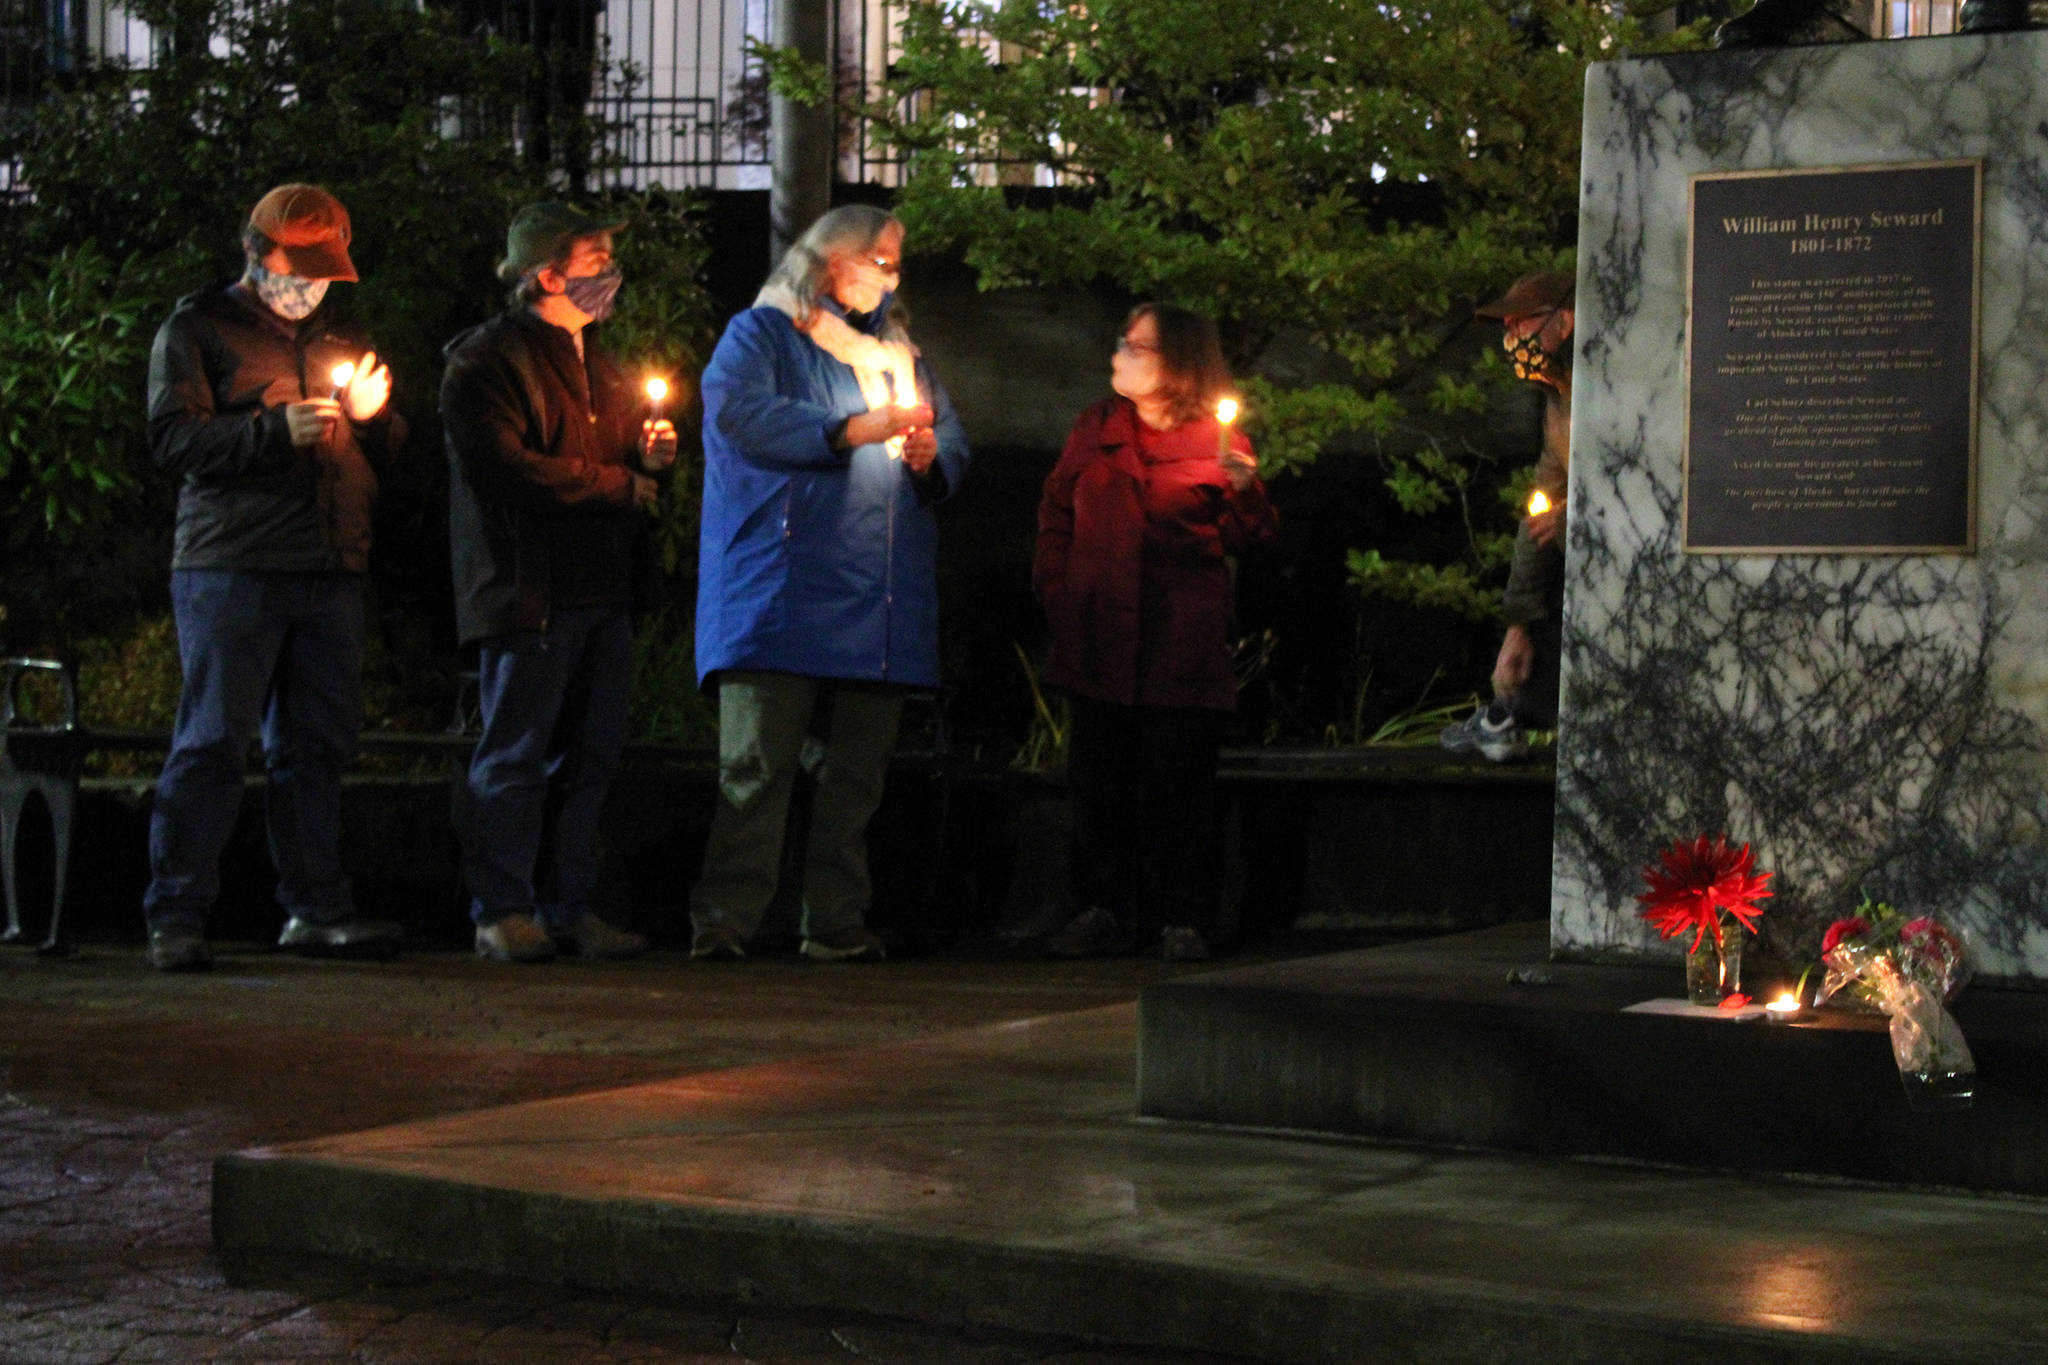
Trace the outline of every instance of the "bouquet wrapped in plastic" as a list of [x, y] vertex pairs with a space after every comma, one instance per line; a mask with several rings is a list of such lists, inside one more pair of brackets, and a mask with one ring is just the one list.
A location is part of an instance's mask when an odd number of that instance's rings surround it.
[[1892, 1049], [1911, 1107], [1922, 1111], [1967, 1107], [1973, 1099], [1976, 1069], [1973, 1056], [1957, 1022], [1945, 1006], [1961, 991], [1971, 972], [1966, 942], [1959, 932], [1927, 916], [1910, 919], [1884, 903], [1866, 902], [1855, 916], [1834, 923], [1823, 940], [1822, 961], [1827, 973], [1815, 1004], [1840, 996], [1857, 1000], [1889, 1016]]

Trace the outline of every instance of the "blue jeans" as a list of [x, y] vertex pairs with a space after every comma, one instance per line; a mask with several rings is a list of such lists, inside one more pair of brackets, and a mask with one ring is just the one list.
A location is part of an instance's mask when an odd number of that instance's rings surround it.
[[465, 875], [472, 895], [471, 916], [481, 926], [514, 914], [533, 914], [550, 924], [567, 928], [585, 916], [597, 872], [596, 837], [601, 807], [624, 746], [632, 643], [629, 610], [624, 605], [559, 609], [545, 632], [487, 638], [479, 649], [479, 693], [484, 727], [468, 772], [469, 808], [463, 832]]
[[266, 816], [279, 902], [291, 915], [322, 923], [351, 918], [355, 909], [339, 855], [341, 776], [355, 749], [362, 713], [360, 682], [365, 626], [360, 576], [346, 573], [283, 573], [191, 569], [172, 572], [171, 593], [184, 681], [170, 753], [157, 785], [148, 839], [152, 878], [143, 902], [150, 929], [201, 929], [219, 890], [219, 860], [240, 808], [249, 735], [260, 725], [267, 777]]

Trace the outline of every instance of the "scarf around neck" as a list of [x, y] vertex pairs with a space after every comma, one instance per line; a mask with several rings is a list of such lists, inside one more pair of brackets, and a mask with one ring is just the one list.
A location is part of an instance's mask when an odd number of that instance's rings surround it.
[[[805, 319], [795, 296], [786, 289], [768, 285], [758, 293], [753, 306], [773, 308], [788, 315], [799, 331], [828, 354], [852, 369], [869, 410], [893, 403], [906, 406], [925, 401], [916, 388], [913, 368], [918, 351], [895, 320], [885, 320], [880, 337], [866, 335], [826, 308], [814, 305]], [[891, 459], [901, 458], [902, 438], [897, 436], [885, 443]]]

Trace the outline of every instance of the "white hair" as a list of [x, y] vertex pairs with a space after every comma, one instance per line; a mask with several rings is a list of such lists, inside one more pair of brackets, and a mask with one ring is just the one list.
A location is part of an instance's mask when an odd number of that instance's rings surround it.
[[788, 250], [769, 275], [760, 292], [764, 296], [777, 292], [796, 301], [798, 325], [807, 322], [816, 300], [828, 290], [830, 259], [833, 255], [848, 251], [860, 252], [870, 250], [892, 223], [900, 228], [900, 222], [886, 210], [871, 205], [845, 205], [821, 215]]

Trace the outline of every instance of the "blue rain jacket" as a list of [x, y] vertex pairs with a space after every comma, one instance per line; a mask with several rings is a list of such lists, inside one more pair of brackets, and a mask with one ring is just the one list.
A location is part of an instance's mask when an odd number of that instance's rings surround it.
[[[920, 357], [915, 370], [921, 398], [932, 406], [939, 452], [928, 475], [919, 480], [880, 443], [834, 451], [829, 434], [843, 421], [868, 409], [852, 369], [810, 341], [781, 310], [758, 306], [733, 318], [702, 376], [705, 464], [696, 631], [696, 661], [700, 685], [720, 670], [741, 669], [932, 687], [939, 682], [936, 503], [958, 490], [970, 460], [964, 432], [942, 387]], [[879, 335], [890, 306], [886, 298], [863, 329]], [[828, 298], [819, 304], [861, 326]]]

